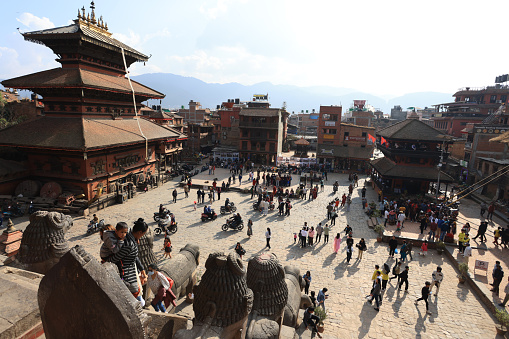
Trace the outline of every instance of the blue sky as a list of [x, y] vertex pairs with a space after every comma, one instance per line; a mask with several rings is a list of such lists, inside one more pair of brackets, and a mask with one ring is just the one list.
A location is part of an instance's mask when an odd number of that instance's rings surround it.
[[[146, 65], [138, 64], [131, 68], [131, 74], [163, 72], [196, 77], [207, 82], [238, 82], [246, 85], [266, 81], [278, 84], [347, 87], [374, 94], [394, 96], [412, 92], [429, 91], [453, 93], [460, 87], [469, 86], [473, 87], [493, 84], [495, 76], [508, 72], [505, 14], [509, 12], [509, 1], [432, 0], [426, 1], [348, 1], [252, 0], [126, 1], [97, 0], [96, 15], [102, 15], [114, 37], [152, 57]], [[85, 6], [89, 12], [89, 2], [70, 0], [3, 1], [0, 12], [0, 80], [60, 66], [49, 48], [25, 41], [16, 30], [27, 31], [66, 25], [76, 18], [78, 9]]]

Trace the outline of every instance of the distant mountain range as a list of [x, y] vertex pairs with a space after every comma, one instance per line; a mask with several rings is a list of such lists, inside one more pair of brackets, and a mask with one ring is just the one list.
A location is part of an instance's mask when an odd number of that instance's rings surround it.
[[[289, 85], [275, 85], [268, 82], [264, 82], [251, 85], [244, 85], [237, 83], [220, 84], [216, 83], [208, 83], [192, 77], [186, 77], [169, 73], [151, 73], [132, 77], [132, 79], [167, 95], [162, 101], [163, 108], [179, 108], [183, 105], [186, 109], [190, 100], [199, 101], [204, 108], [215, 109], [217, 105], [228, 99], [239, 98], [241, 102], [251, 100], [253, 94], [269, 94], [269, 101], [273, 107], [281, 107], [284, 101], [287, 105], [287, 110], [297, 112], [315, 109], [318, 113], [320, 105], [341, 105], [346, 109], [350, 107], [354, 100], [367, 100], [368, 104], [380, 109], [386, 114], [390, 114], [390, 109], [395, 105], [400, 105], [404, 110], [408, 107], [429, 107], [433, 105], [452, 101], [452, 94], [435, 92], [424, 92], [410, 93], [387, 100], [381, 97], [348, 88], [339, 88], [324, 86], [301, 87]], [[154, 100], [148, 104], [155, 104]]]
[[[325, 86], [319, 86], [301, 87], [289, 85], [275, 85], [268, 82], [264, 82], [251, 85], [244, 85], [237, 83], [230, 83], [222, 84], [205, 82], [193, 77], [186, 77], [169, 73], [151, 73], [131, 77], [133, 79], [166, 95], [162, 102], [164, 108], [179, 108], [183, 105], [186, 109], [190, 100], [199, 101], [204, 108], [215, 109], [217, 105], [228, 99], [239, 98], [241, 102], [251, 100], [253, 94], [269, 94], [269, 101], [273, 107], [280, 107], [286, 101], [288, 111], [297, 113], [302, 110], [311, 112], [313, 108], [318, 112], [320, 105], [342, 105], [345, 110], [349, 108], [354, 100], [367, 100], [368, 104], [380, 109], [386, 114], [390, 114], [390, 109], [396, 105], [400, 105], [404, 110], [408, 107], [429, 107], [433, 105], [452, 101], [452, 94], [435, 92], [423, 92], [409, 93], [401, 96], [388, 99], [355, 90], [356, 89]], [[30, 97], [29, 91], [21, 91], [20, 96], [25, 97]], [[150, 105], [156, 104], [155, 100], [151, 101]]]

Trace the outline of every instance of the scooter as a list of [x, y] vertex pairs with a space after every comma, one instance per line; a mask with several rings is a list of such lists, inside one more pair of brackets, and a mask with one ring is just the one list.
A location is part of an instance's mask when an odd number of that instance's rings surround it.
[[94, 233], [97, 231], [101, 229], [103, 229], [105, 224], [104, 219], [102, 219], [97, 223], [93, 221], [95, 220], [91, 220], [87, 227], [87, 232], [85, 233], [90, 234]]
[[227, 219], [226, 223], [222, 225], [222, 229], [223, 231], [227, 231], [228, 229], [239, 230], [239, 231], [243, 229], [244, 225], [242, 220], [238, 223], [237, 224], [233, 218], [228, 218], [230, 219]]
[[224, 215], [225, 214], [229, 213], [233, 213], [236, 212], [237, 208], [235, 207], [233, 202], [231, 202], [230, 201], [228, 211], [225, 206], [221, 206], [220, 209], [220, 213]]
[[217, 217], [217, 215], [213, 209], [211, 211], [211, 215], [203, 213], [202, 213], [201, 217], [201, 221], [204, 222], [210, 220], [215, 220]]
[[166, 234], [167, 235], [175, 234], [177, 231], [178, 230], [177, 223], [170, 224], [169, 227], [165, 220], [161, 220], [158, 222], [158, 226], [154, 229], [156, 235], [160, 235], [164, 231]]

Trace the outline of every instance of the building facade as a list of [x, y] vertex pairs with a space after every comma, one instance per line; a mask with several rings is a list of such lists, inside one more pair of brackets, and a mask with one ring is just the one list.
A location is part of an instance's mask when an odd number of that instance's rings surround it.
[[365, 170], [374, 150], [374, 145], [368, 142], [368, 134], [374, 134], [375, 130], [374, 127], [360, 126], [345, 123], [341, 123], [342, 106], [321, 106], [320, 111], [318, 135], [317, 156], [318, 163], [322, 165], [328, 170], [361, 171]]
[[286, 133], [288, 113], [282, 109], [276, 108], [270, 108], [268, 103], [264, 107], [257, 104], [258, 107], [249, 107], [243, 108], [239, 113], [240, 120], [239, 125], [240, 132], [239, 139], [239, 143], [240, 157], [258, 164], [271, 165], [276, 165], [278, 155], [282, 154], [283, 143], [286, 138]]
[[134, 91], [134, 99], [125, 71], [132, 63], [149, 61], [147, 56], [113, 38], [101, 18], [97, 20], [92, 5], [90, 14], [85, 15], [85, 9], [71, 25], [32, 32], [23, 33], [25, 40], [42, 44], [52, 49], [62, 67], [23, 76], [1, 82], [5, 87], [30, 90], [43, 97], [44, 117], [0, 131], [0, 145], [14, 147], [26, 155], [29, 174], [27, 178], [45, 183], [54, 182], [71, 191], [81, 191], [88, 200], [106, 193], [114, 193], [120, 185], [130, 181], [137, 182], [160, 172], [160, 159], [179, 150], [185, 137], [181, 134], [138, 116], [143, 101], [150, 99], [162, 99], [164, 95], [135, 81], [131, 81]]
[[[423, 194], [431, 192], [433, 188], [432, 184], [438, 182], [439, 172], [438, 165], [442, 156], [442, 162], [446, 161], [449, 154], [448, 149], [449, 142], [445, 134], [417, 119], [408, 119], [377, 131], [377, 148], [383, 152], [384, 157], [372, 160], [370, 164], [372, 168], [372, 180], [379, 190], [386, 194], [402, 193], [415, 194]], [[447, 184], [455, 180], [449, 175], [440, 171], [440, 182]]]

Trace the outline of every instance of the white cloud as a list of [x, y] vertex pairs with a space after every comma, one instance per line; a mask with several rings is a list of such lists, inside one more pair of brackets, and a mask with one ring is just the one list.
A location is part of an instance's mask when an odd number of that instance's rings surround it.
[[44, 17], [40, 18], [30, 13], [26, 12], [20, 15], [16, 20], [31, 30], [41, 30], [45, 29], [54, 28], [55, 26], [48, 18]]
[[230, 0], [210, 0], [212, 1], [207, 1], [199, 7], [200, 12], [204, 14], [207, 18], [215, 20], [221, 15], [227, 13], [227, 12], [231, 3], [237, 2], [246, 3], [247, 0], [236, 1]]
[[127, 35], [120, 33], [114, 33], [112, 37], [127, 45], [134, 48], [139, 48], [142, 40], [139, 34], [135, 33], [132, 29], [128, 29], [128, 35]]

